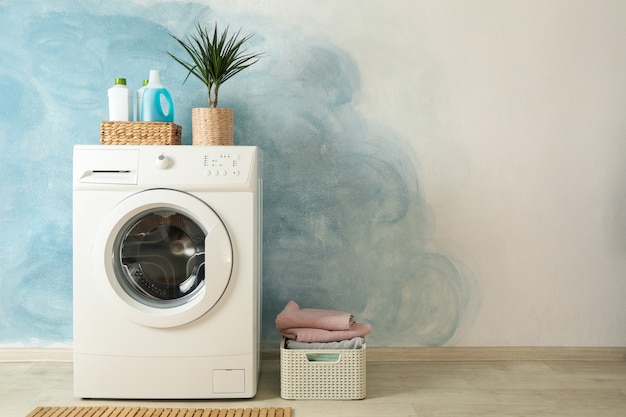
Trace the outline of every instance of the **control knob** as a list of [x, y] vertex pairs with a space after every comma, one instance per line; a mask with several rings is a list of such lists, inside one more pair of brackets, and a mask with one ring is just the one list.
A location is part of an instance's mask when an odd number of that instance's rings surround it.
[[169, 168], [171, 159], [164, 154], [160, 154], [155, 161], [155, 164], [156, 168], [161, 169], [165, 169]]

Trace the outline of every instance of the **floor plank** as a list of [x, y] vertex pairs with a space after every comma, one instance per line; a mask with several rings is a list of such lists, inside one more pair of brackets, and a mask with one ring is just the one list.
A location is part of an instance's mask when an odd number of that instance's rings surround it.
[[293, 417], [331, 416], [338, 417], [443, 417], [456, 416], [505, 417], [512, 416], [623, 417], [626, 413], [626, 361], [459, 361], [427, 362], [423, 361], [393, 362], [367, 361], [367, 398], [363, 400], [343, 401], [303, 400], [284, 400], [280, 398], [280, 382], [279, 361], [262, 361], [258, 395], [252, 400], [168, 401], [118, 401], [84, 400], [73, 397], [72, 362], [0, 362], [0, 417], [24, 417], [37, 406], [104, 405], [133, 405], [149, 407], [272, 407], [294, 407]]

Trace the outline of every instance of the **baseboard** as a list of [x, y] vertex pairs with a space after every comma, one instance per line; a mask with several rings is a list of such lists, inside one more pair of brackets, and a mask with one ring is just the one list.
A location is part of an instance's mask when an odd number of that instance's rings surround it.
[[0, 363], [5, 362], [72, 362], [73, 358], [73, 352], [72, 348], [34, 348], [26, 347], [12, 348], [14, 347], [4, 348], [0, 347]]
[[[367, 347], [367, 362], [462, 362], [505, 361], [626, 361], [626, 347]], [[280, 356], [279, 349], [263, 349], [262, 354], [263, 360], [279, 360]]]
[[[367, 362], [458, 362], [501, 361], [609, 361], [613, 362], [626, 361], [626, 347], [400, 347], [367, 347]], [[71, 348], [0, 348], [0, 363], [5, 362], [72, 362], [73, 356]], [[279, 360], [280, 353], [278, 348], [262, 349], [261, 356], [263, 361]]]
[[373, 348], [367, 348], [367, 361], [381, 362], [414, 361], [438, 362], [485, 361], [626, 361], [626, 347], [562, 347], [439, 347]]

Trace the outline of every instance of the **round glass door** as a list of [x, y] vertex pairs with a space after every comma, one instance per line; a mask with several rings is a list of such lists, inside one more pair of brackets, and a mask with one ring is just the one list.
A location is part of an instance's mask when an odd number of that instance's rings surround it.
[[204, 286], [205, 274], [205, 248], [204, 243], [206, 232], [191, 218], [181, 213], [173, 213], [169, 211], [157, 210], [148, 214], [143, 214], [131, 220], [121, 233], [114, 249], [114, 263], [118, 280], [127, 293], [141, 302], [156, 307], [171, 307], [185, 302]]
[[225, 226], [217, 215], [206, 203], [192, 195], [179, 191], [163, 189], [154, 189], [136, 193], [119, 202], [104, 218], [94, 238], [93, 247], [94, 276], [101, 289], [118, 311], [135, 322], [152, 327], [173, 327], [188, 323], [199, 318], [215, 306], [226, 290], [233, 270], [233, 252], [231, 240]]

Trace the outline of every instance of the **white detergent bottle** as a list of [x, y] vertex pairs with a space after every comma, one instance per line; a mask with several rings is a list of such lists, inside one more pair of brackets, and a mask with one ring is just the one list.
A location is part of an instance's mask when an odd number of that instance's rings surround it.
[[133, 121], [133, 109], [132, 105], [133, 99], [130, 88], [126, 84], [126, 78], [115, 78], [114, 82], [114, 86], [108, 89], [109, 107], [109, 121]]
[[142, 110], [142, 101], [143, 93], [148, 83], [148, 80], [143, 80], [142, 87], [137, 90], [136, 95], [136, 115], [135, 120], [137, 121], [141, 121], [143, 120], [141, 116]]
[[149, 81], [145, 88], [142, 98], [142, 105], [141, 118], [144, 121], [159, 122], [174, 122], [174, 108], [173, 101], [170, 94], [161, 83], [158, 70], [150, 70]]

